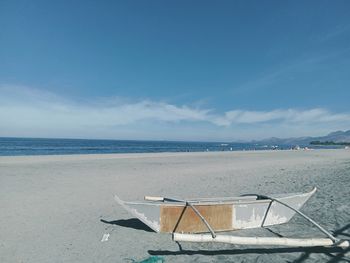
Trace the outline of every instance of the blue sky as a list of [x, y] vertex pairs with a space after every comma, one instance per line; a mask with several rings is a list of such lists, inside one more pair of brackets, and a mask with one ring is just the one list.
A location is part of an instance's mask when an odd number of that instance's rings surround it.
[[0, 7], [0, 136], [94, 138], [184, 140], [248, 140], [274, 136], [283, 137], [309, 135], [319, 135], [340, 129], [350, 129], [350, 28], [350, 1], [122, 1], [12, 1], [2, 0]]

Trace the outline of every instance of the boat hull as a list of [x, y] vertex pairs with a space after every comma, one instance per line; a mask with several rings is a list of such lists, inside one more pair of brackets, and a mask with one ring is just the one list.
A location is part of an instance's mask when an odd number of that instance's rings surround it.
[[[207, 201], [205, 200], [192, 200], [191, 203], [209, 224], [215, 232], [224, 231], [228, 231], [274, 225], [282, 224], [287, 222], [294, 216], [295, 212], [279, 203], [271, 200], [257, 200], [251, 197], [245, 198], [241, 198], [237, 197], [232, 200], [226, 198]], [[115, 195], [115, 200], [133, 215], [157, 232], [172, 233], [199, 233], [208, 232], [208, 228], [202, 221], [192, 208], [183, 202], [125, 202]], [[315, 192], [316, 188], [307, 193], [272, 196], [275, 198], [292, 207], [298, 211], [304, 204]]]

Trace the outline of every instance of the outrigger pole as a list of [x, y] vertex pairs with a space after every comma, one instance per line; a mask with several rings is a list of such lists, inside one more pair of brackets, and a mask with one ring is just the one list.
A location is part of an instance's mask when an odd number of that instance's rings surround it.
[[227, 235], [217, 235], [214, 239], [211, 235], [205, 234], [189, 234], [173, 233], [173, 240], [179, 242], [179, 241], [194, 242], [209, 242], [224, 243], [238, 245], [257, 245], [276, 246], [299, 247], [332, 247], [349, 248], [349, 241], [345, 240], [341, 240], [334, 243], [331, 239], [327, 238], [315, 238], [307, 239], [289, 238], [267, 237], [242, 237]]

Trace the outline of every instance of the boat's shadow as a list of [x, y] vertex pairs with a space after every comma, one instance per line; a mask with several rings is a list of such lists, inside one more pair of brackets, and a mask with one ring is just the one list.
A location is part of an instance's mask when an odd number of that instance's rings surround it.
[[[344, 249], [337, 247], [312, 247], [310, 248], [294, 247], [266, 248], [240, 248], [234, 249], [212, 250], [190, 250], [182, 249], [181, 245], [178, 242], [179, 250], [175, 251], [167, 250], [148, 250], [148, 253], [153, 256], [165, 256], [188, 255], [202, 255], [206, 256], [229, 255], [261, 254], [272, 254], [295, 253], [303, 253], [293, 262], [298, 263], [303, 262], [309, 258], [311, 254], [324, 254], [330, 258], [328, 262], [336, 262], [343, 260], [350, 261], [346, 256], [350, 249]], [[128, 228], [150, 232], [155, 232], [136, 217], [129, 219], [124, 219], [109, 221], [102, 219], [99, 220], [106, 224], [116, 225]], [[340, 234], [346, 237], [350, 235], [346, 232], [350, 228], [350, 224], [348, 224], [343, 227], [333, 232], [336, 237]], [[266, 229], [277, 235], [281, 236], [270, 229]]]
[[224, 255], [233, 255], [256, 254], [269, 254], [290, 253], [294, 253], [301, 252], [321, 254], [336, 253], [340, 253], [344, 254], [345, 250], [341, 248], [332, 247], [328, 248], [322, 247], [315, 247], [311, 248], [252, 248], [236, 249], [214, 250], [191, 250], [181, 249], [177, 251], [163, 250], [147, 250], [150, 255], [166, 256], [171, 255], [173, 256], [178, 255], [203, 255], [207, 256]]
[[132, 228], [138, 230], [142, 230], [148, 232], [154, 232], [154, 231], [137, 218], [133, 218], [129, 219], [124, 219], [109, 221], [102, 219], [100, 219], [100, 221], [106, 224], [116, 225], [128, 228]]
[[[292, 262], [297, 263], [305, 262], [310, 259], [311, 254], [321, 254], [325, 255], [329, 257], [328, 263], [338, 262], [341, 261], [350, 262], [348, 255], [350, 252], [350, 248], [345, 249], [337, 247], [312, 247], [308, 248], [296, 247], [265, 248], [244, 248], [217, 250], [190, 250], [182, 249], [182, 247], [178, 242], [179, 251], [159, 250], [147, 250], [150, 255], [166, 256], [169, 255], [175, 256], [176, 255], [202, 255], [206, 256], [229, 255], [234, 255], [257, 254], [272, 254], [295, 253], [302, 253], [297, 259]], [[348, 224], [332, 232], [336, 236], [342, 235], [344, 237], [349, 237], [350, 235], [348, 231], [350, 228], [350, 224]], [[272, 230], [268, 229], [270, 232], [274, 233]]]

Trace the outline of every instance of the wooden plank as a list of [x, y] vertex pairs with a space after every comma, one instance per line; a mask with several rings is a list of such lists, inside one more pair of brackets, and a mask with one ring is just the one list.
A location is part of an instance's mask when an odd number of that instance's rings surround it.
[[[178, 232], [197, 233], [208, 232], [208, 229], [191, 207], [180, 206], [162, 205], [160, 209], [160, 232]], [[233, 206], [229, 204], [224, 204], [220, 205], [216, 204], [217, 205], [194, 205], [206, 220], [213, 229], [215, 231], [227, 231], [232, 230], [232, 220]]]

